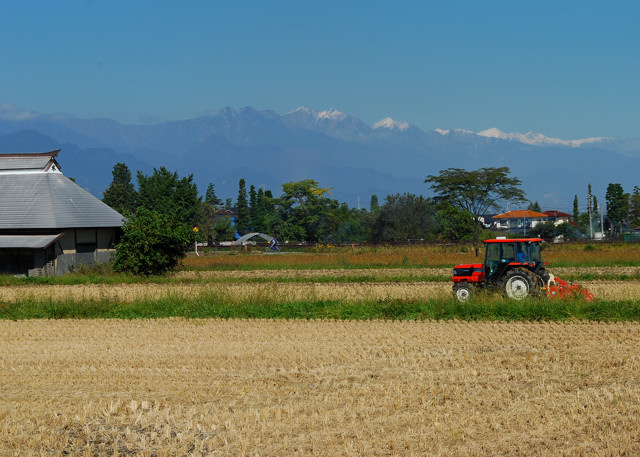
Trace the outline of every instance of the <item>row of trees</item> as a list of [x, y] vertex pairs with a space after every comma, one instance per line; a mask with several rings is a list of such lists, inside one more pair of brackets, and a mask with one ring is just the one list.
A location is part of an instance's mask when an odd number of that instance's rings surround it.
[[606, 190], [605, 199], [605, 207], [598, 202], [597, 196], [593, 194], [591, 184], [587, 188], [586, 211], [580, 213], [578, 196], [574, 195], [572, 219], [577, 223], [580, 232], [587, 234], [591, 231], [607, 231], [612, 236], [635, 229], [640, 226], [640, 188], [636, 185], [631, 193], [626, 193], [620, 183], [609, 183]]
[[[141, 232], [154, 227], [170, 227], [180, 234], [176, 243], [160, 237], [155, 244], [186, 245], [196, 237], [213, 241], [225, 241], [252, 231], [274, 235], [283, 240], [314, 243], [351, 242], [383, 242], [409, 240], [479, 240], [482, 228], [477, 219], [491, 211], [499, 210], [505, 202], [522, 203], [527, 201], [519, 179], [511, 176], [508, 167], [487, 168], [471, 171], [455, 168], [440, 171], [439, 175], [428, 175], [424, 181], [433, 189], [434, 197], [428, 198], [410, 193], [387, 195], [381, 205], [376, 194], [371, 197], [369, 210], [355, 209], [330, 197], [330, 188], [323, 188], [315, 181], [310, 179], [282, 184], [281, 194], [275, 197], [271, 191], [250, 185], [248, 191], [246, 181], [240, 178], [235, 206], [230, 198], [224, 202], [217, 197], [214, 185], [210, 183], [202, 200], [192, 176], [181, 177], [163, 167], [155, 170], [149, 177], [137, 171], [137, 190], [132, 181], [132, 174], [124, 163], [114, 165], [112, 183], [104, 193], [103, 201], [130, 219], [124, 230], [136, 228], [138, 237], [151, 236]], [[632, 195], [625, 194], [619, 184], [610, 184], [606, 195], [608, 219], [616, 230], [620, 230], [624, 223], [640, 224], [640, 192], [636, 186]], [[576, 229], [568, 224], [558, 226], [549, 223], [536, 226], [542, 236], [575, 235]], [[540, 211], [537, 201], [529, 207]], [[573, 219], [580, 220], [583, 216], [579, 214]], [[577, 195], [573, 204], [577, 208]], [[233, 222], [230, 213], [236, 218]]]
[[[434, 187], [437, 197], [432, 199], [409, 193], [388, 195], [381, 205], [376, 195], [372, 196], [369, 210], [351, 208], [345, 203], [341, 203], [330, 197], [330, 188], [321, 187], [316, 181], [310, 179], [285, 183], [277, 197], [270, 191], [250, 185], [248, 190], [244, 178], [239, 181], [237, 198], [234, 206], [230, 198], [223, 203], [216, 195], [214, 184], [209, 184], [203, 200], [199, 195], [192, 176], [181, 177], [163, 167], [157, 169], [149, 176], [137, 172], [137, 191], [132, 181], [132, 175], [126, 164], [118, 163], [113, 170], [113, 181], [104, 194], [103, 201], [130, 219], [142, 209], [162, 215], [179, 224], [198, 228], [199, 236], [218, 241], [233, 239], [236, 234], [240, 235], [253, 231], [274, 235], [283, 240], [298, 242], [380, 242], [416, 239], [431, 240], [441, 239], [454, 240], [469, 240], [478, 235], [478, 226], [474, 221], [474, 210], [477, 214], [495, 205], [498, 199], [524, 196], [521, 190], [514, 190], [519, 183], [515, 178], [507, 183], [500, 180], [508, 174], [508, 169], [499, 169], [492, 174], [489, 168], [466, 175], [464, 170], [448, 169], [441, 177], [429, 176], [426, 181]], [[448, 199], [453, 187], [459, 186], [465, 178], [473, 187], [467, 194]], [[482, 193], [484, 188], [511, 185], [509, 196], [505, 193], [488, 196]], [[228, 215], [229, 211], [235, 214], [235, 224]]]
[[[230, 198], [224, 202], [217, 197], [214, 185], [210, 183], [202, 200], [192, 176], [181, 177], [163, 167], [155, 169], [151, 177], [137, 171], [137, 191], [132, 182], [132, 174], [124, 163], [114, 165], [112, 183], [104, 193], [103, 201], [126, 216], [132, 216], [141, 208], [162, 214], [180, 223], [199, 228], [202, 234], [212, 240], [231, 240], [237, 234], [242, 235], [251, 231], [273, 234], [284, 240], [314, 242], [380, 242], [413, 239], [477, 240], [481, 226], [473, 221], [489, 212], [500, 209], [503, 202], [522, 203], [527, 201], [519, 179], [511, 176], [508, 167], [487, 168], [471, 171], [455, 168], [440, 171], [439, 175], [428, 175], [424, 181], [433, 189], [434, 198], [429, 199], [411, 193], [388, 195], [381, 205], [376, 195], [372, 196], [368, 211], [353, 208], [330, 197], [330, 188], [323, 188], [315, 181], [310, 179], [282, 184], [281, 194], [275, 197], [271, 191], [250, 185], [248, 189], [245, 179], [240, 179], [235, 204]], [[588, 212], [578, 211], [578, 195], [574, 197], [573, 219], [579, 227], [538, 226], [547, 236], [562, 234], [569, 236], [588, 232], [590, 221], [605, 220], [605, 228], [615, 233], [640, 225], [640, 189], [636, 186], [631, 194], [625, 192], [620, 184], [612, 183], [606, 188], [606, 213], [592, 194], [590, 183], [588, 190]], [[535, 202], [529, 205], [530, 210], [541, 211], [539, 204]], [[227, 215], [230, 211], [235, 214], [235, 225]]]
[[625, 193], [623, 187], [619, 184], [615, 183], [608, 186], [605, 197], [607, 204], [607, 216], [608, 223], [607, 228], [616, 234], [626, 230], [640, 226], [640, 188], [636, 185], [631, 193]]

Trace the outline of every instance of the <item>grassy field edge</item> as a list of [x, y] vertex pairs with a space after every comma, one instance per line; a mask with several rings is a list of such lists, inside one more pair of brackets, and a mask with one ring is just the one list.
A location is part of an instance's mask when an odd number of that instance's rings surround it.
[[517, 302], [500, 299], [479, 300], [464, 304], [451, 299], [418, 300], [336, 301], [332, 300], [269, 302], [262, 303], [248, 302], [230, 302], [207, 297], [189, 300], [178, 297], [168, 297], [157, 300], [142, 300], [124, 303], [90, 300], [72, 302], [48, 300], [44, 301], [28, 300], [0, 304], [0, 319], [11, 320], [34, 319], [147, 319], [179, 317], [192, 319], [203, 318], [234, 319], [309, 319], [366, 320], [380, 319], [387, 320], [453, 320], [557, 321], [576, 320], [601, 321], [640, 321], [640, 301], [600, 301], [531, 299]]

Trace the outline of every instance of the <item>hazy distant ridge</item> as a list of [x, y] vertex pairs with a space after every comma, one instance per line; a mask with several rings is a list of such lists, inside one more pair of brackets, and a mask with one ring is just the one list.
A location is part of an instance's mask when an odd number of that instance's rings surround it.
[[281, 115], [270, 110], [258, 111], [250, 107], [222, 109], [198, 118], [147, 125], [125, 125], [109, 119], [79, 119], [33, 114], [19, 118], [0, 118], [0, 152], [12, 152], [43, 149], [43, 145], [59, 145], [63, 148], [60, 160], [66, 175], [73, 176], [98, 196], [111, 180], [111, 169], [116, 162], [125, 161], [133, 171], [140, 169], [145, 172], [162, 165], [185, 174], [193, 173], [201, 192], [209, 182], [215, 183], [218, 194], [235, 198], [238, 178], [245, 177], [249, 184], [263, 185], [278, 192], [280, 184], [293, 180], [311, 178], [334, 188], [334, 197], [355, 207], [357, 199], [367, 203], [372, 192], [383, 198], [387, 193], [412, 192], [428, 195], [430, 190], [423, 182], [426, 175], [448, 167], [473, 169], [485, 166], [509, 166], [522, 181], [529, 198], [554, 209], [569, 209], [575, 193], [582, 199], [588, 183], [592, 183], [595, 192], [603, 194], [608, 182], [620, 182], [627, 190], [640, 183], [635, 171], [640, 169], [640, 141], [608, 138], [563, 139], [551, 138], [539, 133], [506, 133], [496, 128], [475, 132], [458, 129], [424, 131], [408, 122], [385, 118], [370, 126], [359, 119], [334, 109], [317, 111], [305, 106]]

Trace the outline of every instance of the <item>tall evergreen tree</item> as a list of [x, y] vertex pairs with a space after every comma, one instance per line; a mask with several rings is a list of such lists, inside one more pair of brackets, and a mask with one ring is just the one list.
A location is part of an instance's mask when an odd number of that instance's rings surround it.
[[213, 206], [221, 205], [221, 201], [217, 196], [215, 192], [215, 187], [213, 183], [209, 183], [205, 194], [205, 202], [208, 203]]
[[636, 229], [640, 224], [640, 188], [635, 185], [633, 191], [629, 199], [629, 216], [631, 225]]
[[537, 212], [542, 212], [541, 208], [538, 202], [536, 201], [532, 203], [530, 203], [530, 205], [528, 207], [529, 210]]
[[251, 219], [254, 230], [258, 232], [265, 233], [268, 231], [265, 218], [266, 206], [265, 194], [263, 189], [259, 188], [256, 193], [255, 202], [255, 208], [252, 208], [251, 213]]
[[577, 222], [579, 218], [580, 215], [579, 211], [578, 196], [576, 195], [574, 196], [573, 205], [573, 221]]
[[112, 172], [113, 180], [109, 187], [104, 192], [102, 201], [118, 212], [125, 215], [132, 215], [135, 211], [136, 206], [137, 194], [131, 181], [132, 177], [130, 170], [123, 162], [115, 164]]
[[243, 178], [239, 180], [239, 187], [236, 205], [236, 212], [237, 216], [236, 221], [236, 230], [241, 235], [248, 233], [250, 226], [250, 215], [248, 203], [248, 199], [245, 179]]
[[250, 225], [254, 230], [255, 228], [254, 220], [255, 221], [257, 217], [258, 208], [257, 195], [255, 186], [252, 184], [249, 189], [249, 213]]
[[372, 212], [377, 212], [380, 208], [378, 196], [376, 194], [372, 194], [370, 200], [369, 210]]
[[619, 233], [627, 217], [629, 208], [628, 204], [629, 198], [628, 194], [625, 194], [622, 185], [618, 183], [609, 183], [605, 196], [607, 207], [607, 217], [614, 234]]

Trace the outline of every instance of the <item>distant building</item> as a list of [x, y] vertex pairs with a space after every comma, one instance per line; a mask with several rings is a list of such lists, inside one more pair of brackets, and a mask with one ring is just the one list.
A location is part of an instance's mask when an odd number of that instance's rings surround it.
[[123, 216], [64, 176], [56, 159], [59, 150], [43, 153], [0, 154], [0, 274], [22, 274], [30, 276], [57, 275], [67, 273], [72, 266], [106, 262], [111, 259], [123, 225]]
[[563, 223], [570, 223], [572, 215], [571, 214], [555, 210], [550, 210], [543, 213], [547, 215], [547, 220], [554, 222], [555, 225], [559, 225]]
[[496, 215], [492, 217], [496, 221], [496, 228], [508, 230], [525, 230], [529, 228], [533, 228], [539, 224], [545, 222], [547, 215], [544, 213], [537, 212], [530, 210], [512, 210], [507, 212]]

